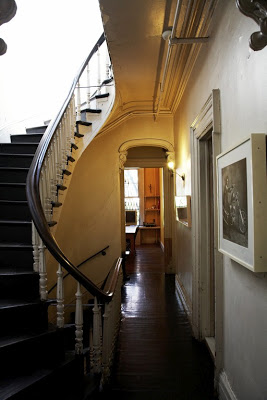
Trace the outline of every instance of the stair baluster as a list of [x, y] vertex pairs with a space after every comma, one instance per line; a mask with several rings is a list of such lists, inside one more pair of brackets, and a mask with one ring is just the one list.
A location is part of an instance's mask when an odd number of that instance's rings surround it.
[[39, 244], [39, 236], [35, 227], [34, 223], [32, 221], [32, 235], [33, 253], [33, 269], [35, 272], [39, 272], [39, 252], [38, 248]]
[[75, 295], [76, 296], [76, 300], [75, 321], [75, 328], [76, 326], [75, 335], [75, 342], [76, 340], [75, 349], [75, 353], [78, 355], [82, 354], [83, 350], [83, 312], [82, 299], [81, 286], [79, 282], [77, 282], [77, 291]]
[[90, 108], [90, 99], [91, 95], [90, 84], [90, 63], [88, 63], [87, 68], [87, 103], [86, 101], [87, 105], [87, 108]]
[[93, 373], [97, 373], [96, 374], [101, 372], [101, 355], [102, 357], [101, 350], [102, 335], [101, 326], [101, 310], [98, 304], [98, 302], [97, 297], [94, 298], [93, 317], [93, 354], [91, 368]]
[[59, 263], [58, 267], [57, 276], [58, 276], [57, 281], [57, 327], [59, 328], [63, 328], [64, 326], [64, 294], [63, 277], [63, 273], [61, 265]]
[[117, 284], [113, 298], [109, 303], [105, 303], [105, 306], [103, 318], [103, 334], [102, 367], [102, 372], [101, 385], [105, 385], [108, 381], [111, 371], [110, 369], [114, 353], [117, 335], [120, 323], [121, 311], [121, 292], [120, 288], [122, 283], [122, 271], [120, 273]]
[[78, 80], [77, 87], [77, 105], [76, 103], [77, 110], [76, 119], [77, 121], [81, 120], [81, 96], [80, 87], [80, 83]]
[[48, 300], [47, 299], [47, 275], [45, 257], [45, 248], [46, 248], [42, 241], [40, 237], [39, 238], [39, 248], [38, 246], [39, 254], [39, 274], [40, 278], [39, 282], [40, 292], [40, 297], [42, 301]]
[[101, 94], [101, 71], [100, 54], [100, 50], [98, 45], [97, 56], [97, 81], [98, 89], [98, 93]]

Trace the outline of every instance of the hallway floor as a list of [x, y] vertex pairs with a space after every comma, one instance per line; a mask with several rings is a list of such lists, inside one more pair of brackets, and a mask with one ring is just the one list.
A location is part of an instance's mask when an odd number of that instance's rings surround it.
[[213, 395], [213, 364], [206, 346], [192, 338], [190, 326], [180, 300], [175, 293], [174, 275], [164, 275], [164, 255], [159, 246], [145, 245], [136, 247], [136, 257], [129, 257], [126, 262], [126, 271], [130, 279], [125, 282], [122, 292], [122, 318], [115, 360], [115, 364], [110, 387], [98, 397], [104, 399], [111, 394], [118, 399], [125, 399], [148, 400], [152, 399], [205, 400], [216, 399]]

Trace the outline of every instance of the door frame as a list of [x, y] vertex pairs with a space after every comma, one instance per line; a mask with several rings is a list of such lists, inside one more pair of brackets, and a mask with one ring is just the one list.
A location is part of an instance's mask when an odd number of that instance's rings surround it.
[[192, 326], [194, 335], [197, 339], [202, 340], [206, 338], [211, 330], [210, 293], [209, 289], [211, 282], [210, 278], [209, 235], [206, 228], [209, 223], [209, 215], [206, 211], [205, 199], [207, 199], [207, 184], [201, 184], [207, 180], [207, 177], [201, 166], [208, 161], [207, 148], [205, 141], [212, 137], [213, 154], [212, 158], [213, 168], [214, 228], [214, 236], [213, 240], [214, 244], [215, 298], [215, 343], [207, 343], [213, 355], [216, 369], [216, 375], [218, 374], [222, 366], [223, 326], [223, 260], [222, 255], [218, 250], [218, 221], [216, 158], [221, 150], [221, 130], [220, 107], [220, 94], [219, 89], [214, 89], [206, 102], [190, 127], [191, 134], [192, 178], [192, 251], [193, 269], [192, 292], [192, 302], [193, 306], [192, 315]]
[[167, 165], [169, 161], [174, 160], [174, 148], [172, 144], [166, 140], [155, 138], [143, 138], [141, 139], [133, 139], [122, 143], [118, 150], [119, 154], [120, 182], [121, 194], [120, 193], [121, 203], [121, 239], [122, 251], [124, 251], [125, 245], [125, 229], [123, 223], [125, 217], [124, 214], [124, 175], [123, 171], [127, 158], [128, 150], [133, 147], [153, 146], [162, 148], [166, 150], [166, 159], [135, 159], [132, 165], [128, 163], [126, 167], [134, 167], [147, 168], [151, 167], [156, 168], [163, 168], [164, 199], [164, 246], [165, 274], [174, 274], [174, 267], [172, 255], [173, 231], [174, 209], [174, 192], [172, 176]]

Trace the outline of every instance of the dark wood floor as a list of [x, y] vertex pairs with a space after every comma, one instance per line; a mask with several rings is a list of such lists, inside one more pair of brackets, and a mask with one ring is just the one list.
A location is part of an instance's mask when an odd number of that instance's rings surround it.
[[152, 399], [205, 400], [216, 399], [213, 395], [213, 364], [208, 351], [204, 344], [198, 342], [192, 338], [190, 326], [180, 300], [175, 293], [174, 276], [164, 274], [164, 256], [159, 246], [148, 245], [137, 247], [136, 256], [128, 258], [126, 264], [126, 271], [130, 279], [126, 281], [123, 288], [122, 309], [122, 318], [115, 360], [115, 364], [110, 387], [98, 397], [104, 399], [111, 395], [118, 399], [128, 399], [147, 400]]

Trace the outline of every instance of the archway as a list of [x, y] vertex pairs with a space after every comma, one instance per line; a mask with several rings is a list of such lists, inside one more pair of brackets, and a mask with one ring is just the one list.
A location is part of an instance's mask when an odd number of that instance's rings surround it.
[[[154, 168], [163, 168], [164, 195], [164, 249], [165, 269], [165, 273], [174, 273], [174, 268], [172, 260], [172, 247], [173, 229], [172, 222], [174, 217], [173, 188], [173, 181], [172, 176], [167, 165], [169, 162], [174, 160], [174, 148], [171, 143], [163, 139], [147, 138], [135, 139], [124, 142], [118, 149], [119, 154], [120, 176], [121, 200], [121, 213], [122, 229], [121, 233], [122, 247], [124, 251], [126, 241], [125, 234], [124, 219], [125, 221], [124, 198], [124, 174], [123, 172], [125, 167]], [[148, 148], [161, 148], [164, 153], [163, 157], [137, 157], [133, 159], [129, 159], [128, 157], [130, 149], [137, 148], [141, 149], [146, 147]]]

